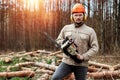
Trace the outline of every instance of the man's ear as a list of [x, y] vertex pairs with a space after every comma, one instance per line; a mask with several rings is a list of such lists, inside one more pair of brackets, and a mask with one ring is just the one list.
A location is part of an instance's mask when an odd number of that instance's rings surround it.
[[73, 18], [72, 13], [70, 17], [71, 22], [73, 22]]
[[87, 15], [85, 13], [84, 15], [84, 21], [88, 20], [87, 19]]

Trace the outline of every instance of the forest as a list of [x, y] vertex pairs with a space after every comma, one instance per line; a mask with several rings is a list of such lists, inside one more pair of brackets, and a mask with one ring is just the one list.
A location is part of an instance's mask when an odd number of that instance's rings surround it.
[[[0, 80], [50, 80], [55, 70], [61, 62], [63, 57], [62, 53], [64, 53], [62, 51], [55, 47], [55, 45], [42, 33], [47, 32], [55, 41], [58, 36], [61, 30], [65, 25], [73, 23], [70, 18], [71, 14], [71, 10], [74, 4], [79, 3], [83, 4], [85, 8], [86, 12], [87, 19], [85, 20], [85, 24], [93, 28], [95, 31], [97, 35], [99, 46], [99, 50], [98, 55], [93, 56], [88, 62], [87, 80], [120, 80], [120, 35], [119, 37], [120, 31], [120, 0], [0, 0]], [[75, 80], [75, 77], [73, 73], [70, 73], [61, 80]]]
[[72, 6], [76, 3], [82, 3], [85, 7], [86, 11], [87, 19], [85, 22], [87, 25], [94, 28], [97, 34], [98, 39], [100, 48], [100, 53], [119, 53], [120, 49], [120, 35], [119, 37], [120, 31], [120, 5], [120, 0], [0, 0], [0, 51], [23, 51], [21, 50], [31, 51], [40, 49], [57, 50], [54, 46], [48, 39], [43, 36], [45, 35], [41, 35], [40, 32], [46, 32], [55, 39], [56, 39], [60, 31], [66, 24], [70, 24], [71, 22], [70, 18]]

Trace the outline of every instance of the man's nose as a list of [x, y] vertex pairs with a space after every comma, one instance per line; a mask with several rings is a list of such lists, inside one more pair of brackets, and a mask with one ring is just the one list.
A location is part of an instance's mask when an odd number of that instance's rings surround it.
[[77, 16], [77, 18], [80, 18], [82, 16]]

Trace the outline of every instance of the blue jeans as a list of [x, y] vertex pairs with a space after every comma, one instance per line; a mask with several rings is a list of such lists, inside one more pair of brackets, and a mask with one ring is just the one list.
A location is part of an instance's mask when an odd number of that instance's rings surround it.
[[68, 65], [68, 64], [62, 62], [59, 66], [54, 73], [52, 77], [52, 80], [61, 80], [70, 73], [73, 72], [74, 72], [75, 78], [75, 80], [86, 80], [86, 77], [88, 68], [87, 67], [79, 66]]

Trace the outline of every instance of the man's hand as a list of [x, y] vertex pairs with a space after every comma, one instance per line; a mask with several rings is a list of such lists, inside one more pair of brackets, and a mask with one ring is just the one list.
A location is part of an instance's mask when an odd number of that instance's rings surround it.
[[82, 55], [78, 54], [77, 53], [77, 58], [81, 60], [85, 59], [84, 58]]

